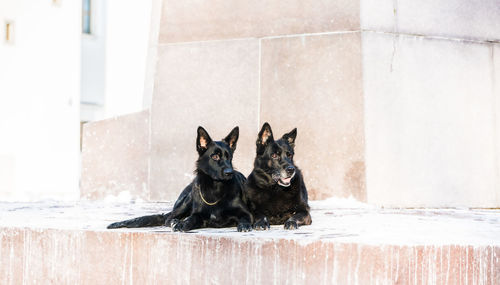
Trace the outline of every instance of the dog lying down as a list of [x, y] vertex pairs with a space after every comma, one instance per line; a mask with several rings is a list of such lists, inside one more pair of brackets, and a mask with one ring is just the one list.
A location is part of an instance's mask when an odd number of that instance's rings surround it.
[[195, 178], [182, 192], [175, 203], [172, 211], [168, 213], [140, 217], [133, 219], [110, 224], [107, 229], [112, 229], [125, 227], [129, 228], [148, 227], [165, 225], [172, 227], [173, 231], [180, 231], [184, 232], [199, 228], [212, 227], [218, 228], [236, 226], [238, 231], [252, 231], [253, 218], [243, 198], [243, 189], [246, 179], [240, 172], [234, 170], [232, 166], [232, 160], [239, 134], [239, 130], [237, 126], [221, 141], [213, 141], [204, 128], [198, 127], [197, 133], [196, 146], [199, 156], [196, 162]]
[[274, 140], [272, 131], [270, 125], [266, 122], [259, 133], [256, 143], [256, 157], [254, 163], [254, 168], [248, 178], [246, 185], [244, 194], [255, 220], [254, 229], [261, 230], [269, 229], [271, 224], [284, 224], [284, 229], [296, 229], [301, 225], [310, 225], [312, 221], [309, 213], [308, 198], [307, 190], [301, 172], [293, 162], [295, 142], [297, 132], [297, 128], [285, 134], [278, 140]]

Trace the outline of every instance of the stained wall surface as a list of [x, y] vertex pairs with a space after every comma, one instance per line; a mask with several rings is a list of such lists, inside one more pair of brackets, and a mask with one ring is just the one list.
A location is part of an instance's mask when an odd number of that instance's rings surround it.
[[494, 88], [498, 81], [497, 71], [493, 64], [496, 57], [493, 52], [495, 44], [461, 41], [453, 41], [412, 36], [370, 33], [364, 33], [363, 38], [363, 63], [365, 106], [365, 121], [368, 197], [370, 203], [388, 206], [431, 207], [463, 206], [482, 207], [497, 207], [500, 203], [500, 191], [498, 161], [500, 155], [498, 151], [500, 128], [497, 117], [500, 110], [497, 105], [500, 95]]
[[149, 110], [115, 118], [86, 124], [83, 136], [81, 195], [85, 199], [104, 199], [109, 196], [111, 197], [125, 195], [133, 199], [149, 200], [148, 180], [149, 158]]
[[498, 284], [500, 278], [498, 258], [500, 251], [496, 246], [383, 246], [324, 242], [318, 241], [304, 244], [294, 240], [270, 240], [240, 239], [191, 235], [177, 235], [158, 233], [142, 233], [48, 230], [38, 230], [14, 228], [2, 228], [0, 239], [0, 274], [2, 282], [8, 284], [48, 282], [70, 284], [144, 284], [166, 283], [187, 284], [271, 284], [282, 282], [289, 284], [356, 284], [383, 283], [420, 284], [425, 283], [448, 284]]
[[358, 200], [389, 207], [500, 207], [500, 90], [499, 39], [500, 11], [495, 1], [450, 1], [446, 3], [399, 1], [319, 1], [306, 5], [298, 1], [267, 6], [261, 1], [181, 1], [163, 0], [161, 13], [154, 13], [152, 29], [157, 37], [150, 45], [149, 74], [147, 78], [152, 94], [151, 104], [150, 157], [147, 200], [174, 200], [191, 178], [196, 156], [194, 144], [196, 127], [202, 124], [216, 140], [222, 138], [235, 124], [240, 126], [240, 137], [234, 163], [246, 176], [250, 173], [254, 156], [256, 135], [264, 122], [270, 122], [277, 137], [294, 128], [298, 128], [296, 162], [303, 171], [311, 199], [352, 196]]
[[235, 126], [239, 126], [240, 133], [233, 162], [235, 168], [248, 175], [253, 164], [252, 155], [254, 151], [255, 131], [258, 126], [259, 44], [258, 40], [235, 40], [227, 42], [205, 42], [168, 45], [161, 45], [158, 50], [158, 66], [151, 112], [151, 199], [156, 200], [175, 200], [182, 190], [194, 177], [195, 162], [198, 156], [196, 149], [197, 126], [203, 126], [213, 140], [222, 140]]
[[270, 122], [274, 130], [274, 138], [279, 138], [294, 127], [298, 127], [295, 161], [302, 169], [307, 182], [309, 193], [312, 199], [321, 199], [333, 196], [344, 197], [353, 196], [363, 202], [366, 198], [365, 188], [363, 95], [362, 90], [361, 57], [361, 34], [357, 32], [336, 34], [262, 39], [261, 76], [260, 120]]
[[184, 2], [164, 1], [158, 41], [157, 69], [152, 104], [151, 195], [153, 199], [174, 199], [191, 178], [197, 154], [194, 149], [195, 132], [197, 125], [208, 126], [222, 135], [234, 125], [240, 125], [241, 136], [234, 163], [247, 176], [253, 167], [256, 135], [264, 122], [269, 122], [278, 136], [296, 127], [298, 131], [296, 162], [303, 169], [311, 200], [333, 196], [352, 197], [365, 201], [362, 81], [361, 74], [361, 34], [352, 30], [359, 30], [359, 3], [348, 1], [316, 1], [309, 5], [296, 1], [286, 5], [276, 4], [270, 8], [265, 2], [235, 1], [228, 5], [220, 1], [203, 2], [191, 1]]

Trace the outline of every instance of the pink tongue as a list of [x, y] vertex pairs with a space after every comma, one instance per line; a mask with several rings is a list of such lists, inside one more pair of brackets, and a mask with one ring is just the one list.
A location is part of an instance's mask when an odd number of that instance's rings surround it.
[[291, 178], [282, 179], [284, 178], [281, 179], [283, 183], [289, 183], [291, 179]]

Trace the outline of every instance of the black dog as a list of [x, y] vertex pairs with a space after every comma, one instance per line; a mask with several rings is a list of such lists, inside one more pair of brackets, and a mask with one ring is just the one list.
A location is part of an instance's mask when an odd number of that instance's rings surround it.
[[146, 216], [115, 223], [108, 225], [108, 229], [124, 227], [134, 228], [166, 225], [172, 227], [174, 231], [187, 231], [198, 228], [209, 227], [227, 227], [237, 225], [237, 231], [251, 231], [253, 218], [247, 207], [242, 195], [246, 179], [240, 172], [233, 170], [232, 160], [239, 134], [239, 130], [236, 126], [223, 141], [212, 141], [205, 129], [199, 126], [196, 144], [199, 157], [196, 163], [196, 176], [191, 184], [184, 189], [175, 203], [172, 211], [166, 214]]
[[294, 165], [293, 160], [295, 139], [297, 134], [297, 128], [284, 135], [281, 139], [275, 141], [269, 124], [265, 123], [258, 135], [257, 144], [257, 154], [254, 163], [254, 168], [248, 178], [245, 191], [245, 195], [248, 200], [249, 207], [255, 218], [254, 229], [269, 229], [271, 224], [284, 224], [284, 229], [296, 229], [301, 225], [309, 225], [312, 221], [309, 213], [308, 198], [307, 191], [300, 170]]

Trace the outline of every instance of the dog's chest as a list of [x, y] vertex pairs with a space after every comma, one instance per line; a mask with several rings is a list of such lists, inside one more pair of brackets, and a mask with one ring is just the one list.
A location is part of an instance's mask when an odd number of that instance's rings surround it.
[[205, 216], [205, 220], [206, 226], [211, 227], [220, 227], [226, 225], [230, 223], [230, 219], [228, 219], [228, 214], [221, 210], [214, 210], [216, 211], [211, 211], [207, 212]]
[[210, 220], [211, 221], [216, 221], [221, 220], [223, 215], [221, 210], [217, 209], [218, 210], [212, 210], [207, 212], [206, 219]]
[[297, 194], [283, 191], [268, 191], [264, 194], [259, 196], [256, 202], [258, 206], [262, 211], [270, 213], [276, 213], [293, 211], [293, 210], [297, 204], [298, 200]]

